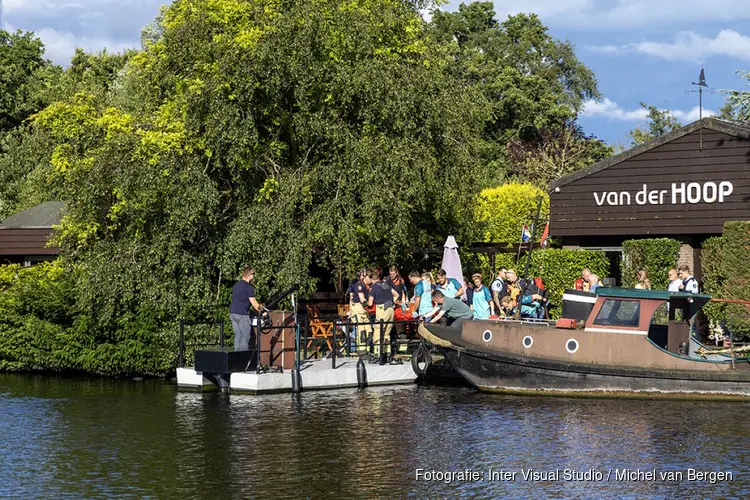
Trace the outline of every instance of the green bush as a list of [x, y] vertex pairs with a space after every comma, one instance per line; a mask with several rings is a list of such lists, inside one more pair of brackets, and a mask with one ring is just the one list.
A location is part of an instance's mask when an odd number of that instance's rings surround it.
[[[524, 221], [530, 221], [535, 214], [539, 196], [543, 197], [540, 220], [546, 220], [549, 213], [549, 197], [544, 191], [533, 185], [513, 182], [481, 191], [475, 210], [475, 219], [481, 230], [480, 237], [482, 241], [489, 242], [516, 243], [520, 241], [522, 228]], [[538, 241], [541, 237], [543, 227], [539, 227], [536, 236]]]
[[648, 239], [628, 240], [623, 242], [623, 257], [621, 264], [622, 283], [624, 287], [634, 287], [637, 283], [637, 272], [641, 269], [645, 269], [651, 282], [652, 289], [659, 289], [666, 290], [669, 283], [668, 273], [670, 269], [676, 266], [678, 261], [681, 243], [677, 240], [668, 238], [659, 238], [657, 239]]
[[[750, 300], [750, 221], [737, 221], [735, 222], [727, 222], [724, 226], [722, 241], [721, 262], [721, 278], [723, 282], [720, 295], [721, 298], [740, 300]], [[738, 304], [727, 304], [726, 309], [726, 317], [728, 324], [736, 338], [743, 338], [750, 337], [750, 319], [746, 306]]]
[[[724, 237], [713, 237], [707, 239], [703, 242], [701, 254], [701, 260], [702, 292], [706, 293], [716, 298], [721, 298], [724, 280], [722, 259], [724, 244]], [[726, 317], [726, 308], [724, 304], [709, 302], [701, 311], [712, 323], [717, 324]]]

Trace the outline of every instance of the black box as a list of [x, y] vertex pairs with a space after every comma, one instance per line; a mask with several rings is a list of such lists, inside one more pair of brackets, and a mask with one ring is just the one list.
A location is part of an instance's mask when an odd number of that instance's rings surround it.
[[596, 302], [596, 295], [593, 293], [569, 289], [564, 291], [563, 300], [562, 318], [574, 319], [580, 322], [586, 321]]
[[211, 373], [228, 373], [248, 371], [253, 371], [256, 369], [257, 359], [255, 350], [235, 351], [231, 349], [225, 349], [224, 351], [216, 350], [197, 350], [195, 353], [195, 370], [200, 372]]

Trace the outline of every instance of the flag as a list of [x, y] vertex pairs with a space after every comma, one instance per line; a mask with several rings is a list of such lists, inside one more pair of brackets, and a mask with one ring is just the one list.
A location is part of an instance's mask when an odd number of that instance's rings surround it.
[[547, 222], [541, 238], [540, 246], [543, 248], [546, 248], [548, 244], [549, 226], [549, 222]]
[[531, 234], [526, 224], [524, 224], [522, 230], [522, 234], [521, 238], [523, 243], [527, 242], [531, 240]]

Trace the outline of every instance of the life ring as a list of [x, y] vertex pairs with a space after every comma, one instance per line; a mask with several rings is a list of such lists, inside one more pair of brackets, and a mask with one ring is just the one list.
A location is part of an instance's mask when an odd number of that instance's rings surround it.
[[[417, 349], [413, 354], [411, 358], [412, 367], [415, 373], [419, 376], [424, 375], [430, 367], [432, 363], [432, 357], [430, 353], [424, 346], [420, 345]], [[424, 367], [420, 366], [420, 363], [424, 363]]]

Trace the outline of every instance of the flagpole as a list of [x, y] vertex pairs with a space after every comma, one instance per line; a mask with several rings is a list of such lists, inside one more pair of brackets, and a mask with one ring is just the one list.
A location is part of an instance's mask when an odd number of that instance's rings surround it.
[[524, 281], [527, 281], [529, 269], [534, 242], [535, 241], [536, 229], [538, 225], [543, 199], [541, 196], [539, 196], [535, 220], [532, 230], [532, 234], [530, 242], [530, 245], [527, 257], [527, 260], [524, 273]]
[[522, 223], [522, 231], [518, 249], [517, 253], [516, 266], [515, 266], [516, 268], [520, 260], [520, 256], [521, 248], [523, 244], [523, 239], [525, 226], [525, 222], [523, 225]]

